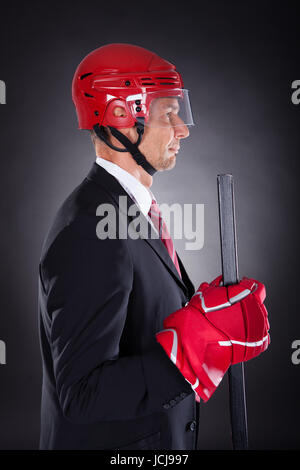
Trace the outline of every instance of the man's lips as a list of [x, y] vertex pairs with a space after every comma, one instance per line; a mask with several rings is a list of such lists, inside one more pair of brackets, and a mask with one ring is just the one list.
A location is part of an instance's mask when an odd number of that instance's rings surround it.
[[181, 147], [173, 147], [169, 148], [170, 151], [174, 151], [172, 152], [178, 153], [178, 152], [180, 148]]

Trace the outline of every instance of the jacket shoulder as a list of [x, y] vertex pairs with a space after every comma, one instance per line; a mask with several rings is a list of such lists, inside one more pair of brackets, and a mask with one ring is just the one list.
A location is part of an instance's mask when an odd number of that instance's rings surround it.
[[60, 241], [64, 240], [64, 243], [68, 243], [68, 239], [74, 238], [97, 239], [96, 228], [99, 218], [96, 213], [98, 207], [102, 204], [110, 204], [117, 209], [117, 204], [113, 197], [104, 188], [90, 180], [85, 178], [69, 195], [60, 206], [45, 237], [42, 248], [41, 259], [45, 257], [47, 253], [52, 246]]

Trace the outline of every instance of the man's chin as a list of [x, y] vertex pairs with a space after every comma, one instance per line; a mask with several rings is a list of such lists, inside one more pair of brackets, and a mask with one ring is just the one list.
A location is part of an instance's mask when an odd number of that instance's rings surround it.
[[174, 168], [176, 164], [176, 155], [174, 154], [172, 155], [167, 157], [167, 158], [160, 160], [157, 166], [159, 171], [170, 170]]
[[172, 155], [174, 156], [171, 156], [169, 160], [169, 164], [167, 168], [165, 169], [169, 170], [173, 169], [175, 167], [176, 163], [176, 155]]

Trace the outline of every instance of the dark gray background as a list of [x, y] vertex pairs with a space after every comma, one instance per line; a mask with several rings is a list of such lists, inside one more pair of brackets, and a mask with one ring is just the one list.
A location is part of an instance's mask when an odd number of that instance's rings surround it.
[[[250, 444], [251, 449], [299, 449], [299, 386], [300, 367], [291, 363], [291, 341], [300, 338], [298, 260], [298, 176], [300, 107], [291, 103], [291, 82], [300, 78], [299, 61], [299, 14], [293, 2], [240, 1], [184, 2], [103, 2], [86, 0], [53, 2], [10, 2], [5, 7], [1, 4], [1, 38], [0, 78], [7, 84], [7, 104], [0, 107], [1, 194], [0, 198], [1, 228], [1, 256], [0, 337], [7, 345], [7, 364], [0, 366], [0, 449], [36, 449], [38, 445], [41, 372], [37, 325], [37, 294], [38, 264], [42, 241], [59, 205], [87, 173], [95, 157], [87, 132], [79, 132], [70, 93], [73, 74], [77, 65], [90, 50], [112, 42], [128, 42], [145, 47], [176, 64], [190, 93], [196, 125], [183, 145], [174, 170], [156, 175], [152, 189], [160, 202], [205, 203], [205, 240], [203, 249], [195, 252], [184, 250], [184, 241], [176, 241], [176, 246], [196, 287], [204, 280], [211, 280], [221, 271], [217, 203], [216, 174], [231, 171], [235, 180], [237, 227], [240, 274], [257, 278], [266, 284], [272, 342], [267, 353], [245, 364]], [[231, 447], [226, 377], [209, 402], [201, 407], [200, 448], [205, 449], [227, 449]]]

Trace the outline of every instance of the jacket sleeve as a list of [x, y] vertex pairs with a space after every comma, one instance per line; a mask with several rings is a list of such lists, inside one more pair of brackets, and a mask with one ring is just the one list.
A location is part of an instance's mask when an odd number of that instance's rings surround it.
[[46, 302], [48, 337], [52, 353], [53, 369], [60, 406], [65, 417], [74, 423], [88, 423], [105, 420], [124, 420], [138, 418], [154, 412], [164, 411], [164, 404], [178, 396], [183, 397], [193, 392], [190, 386], [173, 363], [169, 359], [160, 345], [154, 341], [152, 347], [142, 355], [119, 357], [119, 344], [126, 319], [128, 303], [133, 284], [133, 266], [125, 241], [118, 239], [86, 239], [72, 236], [55, 243], [41, 263], [40, 269]]

